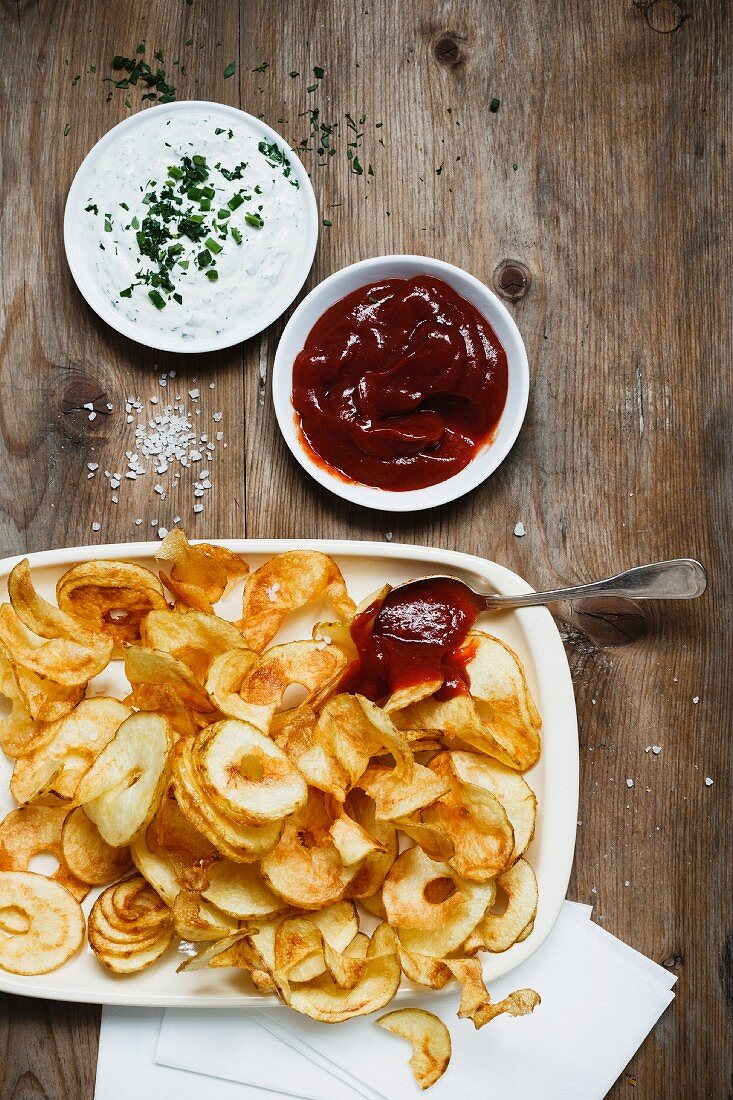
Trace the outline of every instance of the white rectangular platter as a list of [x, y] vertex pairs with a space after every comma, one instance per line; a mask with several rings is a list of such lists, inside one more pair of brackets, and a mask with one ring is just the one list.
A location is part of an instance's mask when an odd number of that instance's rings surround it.
[[[500, 637], [518, 653], [524, 663], [531, 692], [543, 719], [541, 760], [525, 776], [538, 798], [537, 829], [527, 856], [538, 878], [539, 900], [534, 930], [527, 938], [500, 955], [483, 955], [487, 980], [505, 974], [533, 954], [551, 931], [565, 896], [573, 859], [577, 820], [579, 751], [575, 705], [570, 673], [561, 638], [549, 612], [539, 607], [482, 616], [476, 625]], [[222, 969], [175, 973], [184, 955], [176, 944], [149, 969], [123, 978], [104, 970], [86, 944], [70, 962], [51, 974], [23, 978], [0, 971], [0, 991], [33, 997], [90, 1003], [180, 1007], [225, 1006], [271, 1007], [276, 999], [255, 993], [241, 971]], [[432, 574], [450, 574], [491, 591], [503, 593], [529, 592], [530, 588], [517, 574], [487, 560], [451, 551], [416, 546], [347, 541], [247, 540], [222, 540], [222, 544], [242, 555], [253, 570], [277, 553], [292, 549], [316, 549], [331, 555], [340, 566], [352, 597], [357, 601], [384, 585]], [[158, 543], [130, 543], [46, 551], [29, 555], [34, 581], [40, 593], [53, 601], [57, 578], [73, 563], [113, 557], [138, 562], [154, 569]], [[291, 615], [275, 641], [309, 638], [313, 623], [333, 615], [325, 604], [314, 604]], [[91, 684], [91, 694], [114, 694], [123, 699], [129, 689], [120, 661], [115, 661]], [[15, 805], [8, 789], [12, 766], [0, 751], [0, 819]], [[216, 607], [219, 614], [233, 620], [241, 616], [241, 590], [234, 590]], [[6, 579], [19, 557], [0, 561], [0, 599], [7, 599]], [[415, 996], [416, 988], [407, 982], [397, 996]], [[84, 902], [87, 913], [99, 891], [94, 890]]]

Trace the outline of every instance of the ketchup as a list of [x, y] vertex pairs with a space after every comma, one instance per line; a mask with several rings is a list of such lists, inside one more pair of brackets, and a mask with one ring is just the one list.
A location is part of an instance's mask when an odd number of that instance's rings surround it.
[[466, 666], [475, 653], [475, 644], [465, 641], [480, 609], [470, 592], [459, 582], [441, 578], [428, 579], [391, 591], [383, 601], [376, 601], [354, 618], [350, 632], [359, 656], [346, 670], [338, 690], [362, 694], [376, 702], [395, 691], [437, 679], [444, 681], [436, 698], [445, 699], [468, 692], [468, 677]]
[[466, 467], [479, 449], [493, 438], [507, 399], [508, 373], [506, 353], [485, 317], [445, 282], [427, 275], [404, 279], [392, 279], [362, 287], [329, 308], [315, 324], [293, 366], [292, 403], [299, 418], [301, 434], [315, 461], [341, 474], [344, 478], [384, 489], [408, 491], [444, 481]]

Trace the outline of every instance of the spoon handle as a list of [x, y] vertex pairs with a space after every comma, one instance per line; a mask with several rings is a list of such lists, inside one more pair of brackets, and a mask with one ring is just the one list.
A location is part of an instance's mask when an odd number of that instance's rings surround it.
[[704, 567], [697, 560], [684, 558], [650, 564], [630, 569], [605, 580], [562, 589], [516, 595], [484, 595], [487, 610], [539, 605], [562, 600], [572, 600], [594, 596], [611, 596], [638, 599], [689, 599], [699, 596], [706, 590], [707, 578]]

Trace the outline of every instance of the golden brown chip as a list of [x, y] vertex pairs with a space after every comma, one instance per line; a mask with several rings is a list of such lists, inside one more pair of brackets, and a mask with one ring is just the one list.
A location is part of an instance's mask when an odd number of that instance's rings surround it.
[[192, 756], [190, 743], [182, 740], [175, 747], [172, 757], [172, 779], [177, 801], [182, 811], [192, 824], [212, 842], [222, 855], [237, 862], [248, 863], [259, 859], [275, 846], [282, 832], [282, 822], [274, 822], [259, 826], [243, 825], [221, 811], [208, 798], [202, 787]]
[[280, 839], [274, 849], [261, 860], [261, 870], [266, 882], [274, 892], [292, 905], [313, 909], [332, 904], [341, 898], [349, 882], [356, 875], [357, 867], [345, 867], [330, 834], [331, 820], [325, 809], [323, 795], [311, 788], [306, 805], [286, 819]]
[[478, 1030], [498, 1015], [505, 1014], [516, 1016], [531, 1014], [541, 1002], [541, 997], [532, 989], [521, 989], [513, 992], [499, 1002], [486, 1004], [476, 1011], [472, 1017], [475, 1026]]
[[45, 728], [39, 745], [16, 761], [10, 784], [11, 792], [18, 803], [27, 803], [43, 788], [46, 775], [52, 774], [53, 780], [46, 787], [65, 799], [72, 798], [80, 781], [113, 738], [123, 721], [130, 716], [130, 709], [114, 698], [101, 696], [82, 700], [70, 714]]
[[181, 661], [167, 653], [139, 645], [125, 644], [124, 649], [125, 675], [134, 689], [143, 685], [170, 689], [181, 701], [187, 707], [202, 714], [211, 715], [216, 712], [216, 707], [202, 686], [187, 666]]
[[534, 793], [521, 775], [495, 760], [467, 752], [452, 751], [451, 762], [457, 778], [462, 782], [485, 788], [501, 803], [510, 821], [514, 834], [514, 847], [510, 862], [514, 863], [528, 847], [534, 835], [537, 801]]
[[282, 998], [291, 1008], [316, 1020], [327, 1023], [338, 1023], [357, 1016], [364, 1015], [383, 1007], [393, 998], [399, 985], [401, 970], [393, 931], [387, 924], [381, 924], [375, 930], [368, 947], [367, 962], [359, 979], [351, 988], [341, 988], [331, 975], [327, 972], [310, 982], [300, 985], [291, 985], [287, 980], [275, 975], [275, 980]]
[[268, 888], [259, 870], [255, 865], [238, 863], [228, 860], [223, 860], [212, 864], [207, 869], [208, 886], [203, 890], [203, 896], [227, 914], [240, 919], [249, 919], [271, 915], [283, 911], [287, 905]]
[[267, 732], [277, 709], [282, 703], [286, 690], [293, 685], [301, 685], [308, 693], [305, 703], [315, 706], [335, 685], [347, 661], [342, 652], [335, 647], [326, 647], [312, 641], [302, 641], [273, 647], [253, 661], [249, 651], [237, 651], [236, 655], [223, 655], [212, 663], [207, 683], [219, 707], [230, 716], [250, 722], [263, 732]]
[[141, 624], [148, 612], [167, 606], [162, 584], [153, 572], [138, 564], [108, 560], [95, 560], [75, 565], [65, 572], [56, 584], [56, 596], [59, 607], [91, 633], [108, 635], [119, 648], [123, 642], [139, 642]]
[[78, 807], [67, 814], [63, 823], [61, 842], [64, 860], [69, 869], [81, 882], [96, 886], [106, 885], [117, 880], [131, 867], [132, 861], [129, 848], [125, 846], [117, 848], [111, 846], [102, 838], [95, 824], [87, 817], [82, 808]]
[[407, 951], [442, 959], [459, 948], [474, 928], [493, 900], [494, 884], [473, 882], [462, 877], [448, 864], [430, 860], [419, 846], [405, 850], [395, 861], [385, 880], [382, 895], [389, 922], [397, 928], [400, 941]]
[[424, 1091], [439, 1079], [448, 1067], [452, 1052], [450, 1034], [445, 1024], [432, 1013], [416, 1008], [405, 1008], [392, 1011], [381, 1017], [376, 1022], [380, 1026], [411, 1043], [412, 1053], [409, 1063], [417, 1082]]
[[29, 806], [9, 812], [0, 824], [0, 871], [28, 871], [33, 858], [42, 854], [52, 855], [58, 862], [58, 868], [47, 876], [62, 885], [80, 902], [89, 891], [89, 886], [72, 872], [65, 858], [62, 842], [64, 822], [68, 812], [65, 807]]
[[8, 592], [11, 603], [0, 606], [0, 641], [6, 652], [12, 653], [15, 661], [43, 677], [68, 686], [83, 684], [103, 670], [109, 662], [112, 651], [112, 643], [110, 639], [86, 630], [74, 619], [38, 595], [33, 586], [28, 559], [24, 559], [14, 567], [8, 578]]
[[259, 652], [271, 641], [290, 612], [325, 597], [329, 599], [337, 613], [344, 618], [351, 618], [356, 607], [348, 595], [343, 577], [336, 563], [325, 554], [309, 550], [301, 551], [295, 550], [278, 555], [249, 575], [244, 588], [241, 630], [250, 647]]
[[485, 788], [462, 782], [457, 778], [451, 762], [451, 753], [444, 752], [434, 758], [428, 766], [450, 786], [448, 792], [422, 812], [423, 821], [444, 829], [454, 843], [455, 851], [449, 863], [464, 877], [478, 881], [489, 881], [506, 868], [511, 859], [514, 848], [514, 833], [507, 814], [500, 802]]
[[173, 935], [173, 914], [143, 877], [137, 875], [105, 890], [97, 899], [89, 915], [88, 930], [89, 943], [100, 962], [107, 968], [118, 974], [128, 974], [138, 972], [155, 962], [167, 948]]
[[216, 615], [194, 610], [184, 613], [167, 609], [151, 611], [141, 623], [140, 635], [143, 646], [167, 653], [188, 667], [198, 681], [204, 683], [211, 664], [215, 657], [233, 650], [243, 650], [247, 647], [237, 627]]
[[448, 782], [426, 767], [415, 763], [410, 780], [403, 779], [397, 774], [397, 770], [372, 761], [358, 781], [358, 786], [374, 799], [377, 817], [386, 820], [404, 819], [435, 802], [449, 790]]
[[19, 693], [25, 708], [33, 719], [46, 723], [56, 721], [71, 712], [84, 695], [85, 685], [66, 686], [40, 676], [19, 664], [14, 664], [14, 673]]
[[239, 922], [202, 897], [201, 893], [182, 890], [176, 896], [172, 908], [175, 935], [192, 942], [219, 941], [237, 929]]
[[83, 806], [87, 815], [96, 825], [105, 841], [115, 847], [126, 845], [153, 817], [166, 785], [168, 754], [173, 742], [171, 729], [166, 719], [159, 715], [138, 712], [126, 719], [81, 781], [75, 795], [76, 801]]
[[162, 576], [163, 583], [183, 605], [205, 612], [212, 613], [214, 605], [220, 600], [231, 583], [247, 574], [248, 566], [240, 557], [224, 547], [202, 543], [191, 545], [182, 531], [174, 529], [163, 540], [156, 556], [158, 560], [170, 563], [170, 574]]
[[0, 875], [0, 968], [14, 974], [33, 975], [48, 973], [58, 968], [75, 954], [83, 942], [85, 924], [84, 915], [78, 901], [61, 884], [41, 875], [19, 871], [2, 871]]
[[347, 796], [344, 808], [346, 812], [380, 843], [382, 850], [367, 855], [359, 865], [357, 873], [347, 886], [346, 897], [360, 900], [371, 897], [381, 889], [385, 877], [398, 853], [398, 840], [397, 831], [391, 823], [376, 818], [374, 801], [364, 792], [355, 787]]
[[255, 727], [243, 721], [229, 719], [211, 725], [197, 737], [192, 750], [201, 783], [209, 799], [224, 813], [245, 825], [259, 825], [278, 821], [300, 809], [307, 802], [308, 788], [300, 772], [293, 766], [284, 752]]
[[[84, 685], [106, 667], [112, 655], [112, 641], [106, 638], [98, 644], [87, 644], [64, 637], [54, 637], [42, 642], [26, 628], [10, 604], [1, 604], [0, 609], [0, 643], [6, 651], [11, 652], [18, 664], [34, 672], [41, 677], [69, 687]], [[79, 624], [74, 624], [79, 632]]]
[[499, 895], [505, 897], [506, 903], [503, 913], [486, 912], [477, 929], [487, 950], [495, 953], [505, 951], [517, 941], [527, 927], [533, 923], [536, 911], [538, 895], [537, 880], [533, 870], [525, 859], [519, 859], [513, 866], [498, 877], [497, 884]]

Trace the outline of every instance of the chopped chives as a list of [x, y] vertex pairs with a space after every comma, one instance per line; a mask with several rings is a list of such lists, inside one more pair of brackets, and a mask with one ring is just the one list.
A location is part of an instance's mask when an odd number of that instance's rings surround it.
[[261, 228], [264, 226], [264, 222], [261, 216], [256, 213], [247, 213], [245, 216], [245, 222], [249, 225], [254, 227]]
[[182, 169], [177, 166], [170, 166], [168, 169], [168, 175], [175, 179], [180, 179], [183, 175]]
[[227, 205], [231, 211], [233, 211], [243, 204], [244, 200], [240, 192], [234, 195], [228, 202]]
[[207, 238], [204, 243], [209, 248], [212, 253], [218, 253], [222, 251], [222, 246], [215, 241], [211, 238]]
[[158, 291], [155, 289], [148, 292], [149, 297], [158, 310], [165, 308], [166, 302]]
[[233, 226], [231, 230], [232, 236], [237, 244], [241, 245], [243, 239], [241, 233], [237, 227]]
[[202, 188], [201, 190], [204, 197], [209, 199], [213, 199], [216, 193], [214, 188], [208, 185]]
[[203, 197], [200, 201], [200, 209], [205, 212], [209, 212], [211, 209], [211, 200]]
[[214, 282], [218, 280], [218, 273], [215, 269], [211, 269], [206, 272], [207, 277], [210, 281]]

